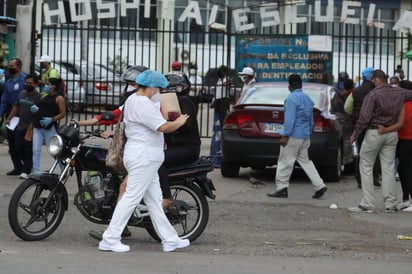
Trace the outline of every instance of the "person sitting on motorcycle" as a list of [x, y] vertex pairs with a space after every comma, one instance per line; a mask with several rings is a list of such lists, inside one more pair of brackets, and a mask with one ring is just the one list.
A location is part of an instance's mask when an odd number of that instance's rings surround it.
[[197, 119], [195, 106], [189, 96], [190, 88], [190, 82], [186, 75], [181, 75], [170, 73], [165, 75], [168, 81], [168, 85], [166, 89], [166, 93], [176, 93], [181, 112], [189, 115], [189, 118], [184, 125], [175, 132], [164, 134], [165, 144], [165, 158], [163, 163], [159, 169], [159, 175], [161, 184], [164, 185], [164, 199], [172, 206], [174, 202], [171, 196], [168, 180], [168, 169], [180, 166], [191, 164], [199, 158], [201, 142], [199, 132], [199, 128]]

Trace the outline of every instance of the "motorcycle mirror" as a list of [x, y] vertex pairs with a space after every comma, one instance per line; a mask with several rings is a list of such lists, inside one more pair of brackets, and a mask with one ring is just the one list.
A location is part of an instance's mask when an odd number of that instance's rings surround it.
[[103, 112], [101, 118], [101, 120], [111, 121], [114, 120], [115, 117], [112, 111], [105, 111], [107, 112]]

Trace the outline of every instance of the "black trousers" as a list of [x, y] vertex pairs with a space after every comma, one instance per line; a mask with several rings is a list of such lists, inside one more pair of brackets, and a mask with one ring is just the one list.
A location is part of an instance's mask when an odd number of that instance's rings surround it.
[[399, 176], [401, 184], [403, 197], [403, 201], [406, 201], [412, 198], [412, 140], [399, 139], [397, 145], [397, 149], [396, 153], [398, 160], [398, 167], [397, 169]]
[[32, 172], [31, 171], [33, 166], [33, 164], [32, 141], [27, 141], [24, 139], [27, 129], [22, 129], [24, 130], [15, 130], [14, 133], [14, 141], [16, 157], [18, 162], [21, 163], [21, 172], [24, 172], [28, 174]]
[[13, 165], [14, 170], [18, 171], [19, 173], [22, 172], [23, 164], [19, 155], [16, 149], [15, 136], [15, 131], [13, 131], [7, 128], [7, 138], [9, 150], [9, 152]]
[[200, 146], [190, 145], [184, 145], [180, 146], [168, 147], [165, 151], [165, 159], [161, 166], [159, 167], [158, 172], [160, 184], [162, 190], [163, 198], [171, 198], [171, 192], [169, 187], [168, 174], [168, 169], [171, 168], [182, 166], [190, 164], [194, 162], [199, 158], [200, 150]]
[[199, 106], [200, 101], [201, 103], [201, 97], [199, 96], [189, 96], [189, 97], [192, 101], [194, 105], [195, 109], [196, 116], [198, 114]]
[[219, 115], [219, 118], [220, 126], [222, 126], [225, 118], [229, 110], [229, 99], [227, 98], [222, 98], [220, 99], [216, 99], [215, 102], [215, 113], [216, 111]]

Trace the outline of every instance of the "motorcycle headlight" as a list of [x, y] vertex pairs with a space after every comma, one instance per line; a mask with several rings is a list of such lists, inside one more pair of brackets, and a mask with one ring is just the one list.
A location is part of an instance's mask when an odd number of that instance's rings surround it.
[[47, 148], [48, 153], [53, 157], [60, 154], [62, 151], [64, 146], [62, 137], [58, 135], [54, 135], [50, 140], [48, 145]]

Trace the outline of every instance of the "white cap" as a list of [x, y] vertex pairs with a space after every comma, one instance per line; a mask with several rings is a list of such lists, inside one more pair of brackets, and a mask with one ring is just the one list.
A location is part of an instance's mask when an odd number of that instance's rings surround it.
[[39, 61], [40, 63], [42, 62], [46, 62], [50, 63], [52, 61], [51, 57], [47, 55], [43, 55], [43, 57], [42, 55]]
[[241, 75], [245, 75], [254, 76], [254, 70], [250, 67], [244, 67], [241, 73], [240, 71], [238, 74]]

